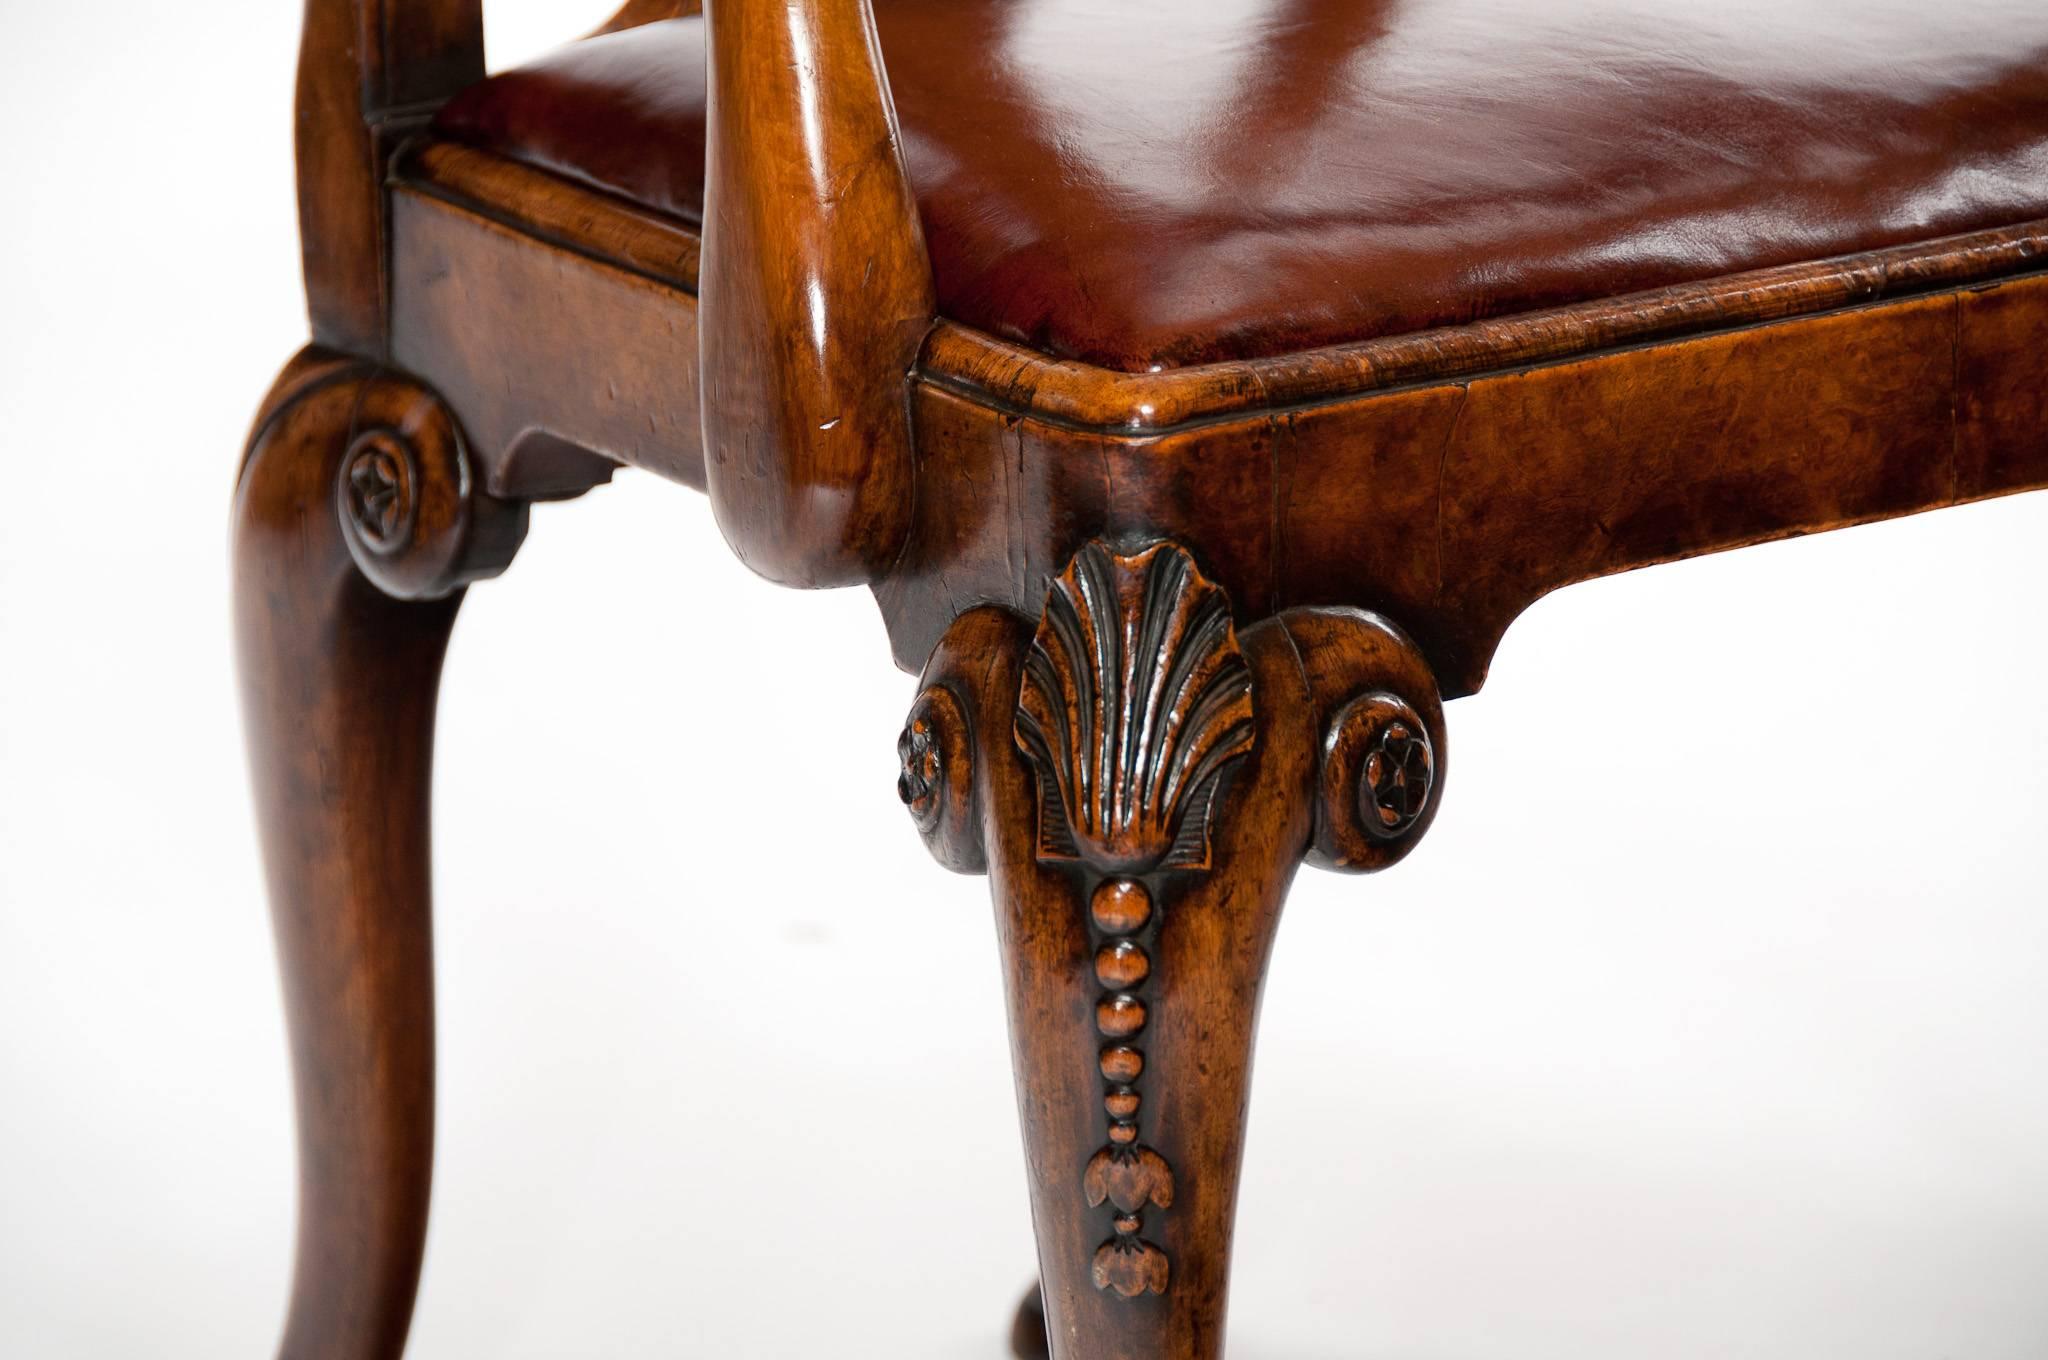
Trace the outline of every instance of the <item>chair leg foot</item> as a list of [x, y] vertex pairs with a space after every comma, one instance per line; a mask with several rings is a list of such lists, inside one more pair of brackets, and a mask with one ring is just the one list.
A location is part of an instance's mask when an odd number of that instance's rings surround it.
[[280, 1354], [285, 1360], [396, 1360], [403, 1350], [417, 1285], [427, 1216], [433, 1133], [433, 1024], [428, 825], [431, 751], [437, 682], [463, 581], [501, 567], [524, 529], [524, 508], [464, 497], [461, 441], [444, 409], [414, 383], [344, 357], [309, 350], [286, 369], [259, 419], [236, 493], [233, 531], [236, 626], [247, 736], [293, 1055], [299, 1126], [300, 1196], [296, 1277]]
[[1016, 1360], [1049, 1360], [1050, 1354], [1042, 1293], [1039, 1287], [1034, 1285], [1019, 1303], [1012, 1324], [1010, 1341], [1012, 1354]]
[[[1227, 600], [1177, 545], [1156, 543], [1129, 555], [1091, 544], [1054, 583], [1037, 627], [987, 607], [960, 617], [932, 656], [904, 743], [903, 796], [942, 863], [990, 872], [1005, 972], [1043, 1291], [1044, 1353], [1058, 1360], [1218, 1360], [1223, 1350], [1230, 1256], [1260, 990], [1286, 891], [1305, 856], [1338, 868], [1377, 868], [1399, 857], [1428, 820], [1442, 726], [1434, 685], [1413, 646], [1386, 622], [1355, 611], [1300, 611], [1236, 631]], [[1016, 1331], [1026, 1341], [1028, 1303]]]

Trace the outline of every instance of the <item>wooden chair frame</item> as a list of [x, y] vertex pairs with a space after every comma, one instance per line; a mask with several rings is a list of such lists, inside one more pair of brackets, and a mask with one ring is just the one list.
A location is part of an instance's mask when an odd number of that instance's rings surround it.
[[[403, 1350], [426, 1220], [434, 1106], [427, 816], [435, 684], [463, 587], [509, 564], [533, 500], [576, 496], [630, 464], [706, 490], [731, 547], [759, 573], [793, 586], [870, 585], [902, 666], [923, 673], [904, 734], [899, 794], [940, 862], [993, 881], [1045, 1293], [1019, 1317], [1020, 1351], [1076, 1360], [1211, 1360], [1221, 1354], [1238, 1166], [1261, 978], [1288, 884], [1299, 861], [1362, 872], [1399, 860], [1434, 818], [1446, 764], [1442, 700], [1476, 691], [1507, 624], [1549, 589], [1636, 566], [2048, 484], [2048, 401], [2037, 350], [2048, 329], [2048, 221], [1415, 335], [1142, 375], [1049, 359], [940, 318], [867, 0], [711, 0], [705, 228], [701, 233], [505, 159], [423, 135], [439, 103], [484, 75], [480, 0], [307, 0], [298, 94], [299, 189], [313, 345], [288, 364], [259, 415], [236, 493], [234, 562], [245, 704], [297, 1074], [302, 1184], [298, 1268], [283, 1357], [370, 1360]], [[608, 31], [695, 11], [672, 0], [632, 0]], [[547, 298], [545, 330], [521, 311]]]

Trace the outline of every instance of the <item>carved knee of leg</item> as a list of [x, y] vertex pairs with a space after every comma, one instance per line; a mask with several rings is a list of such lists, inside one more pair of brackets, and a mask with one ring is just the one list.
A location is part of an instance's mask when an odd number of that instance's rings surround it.
[[1383, 867], [1406, 853], [1433, 817], [1443, 751], [1441, 706], [1422, 656], [1392, 624], [1360, 611], [1303, 609], [1239, 631], [1227, 597], [1177, 544], [1150, 543], [1123, 550], [1092, 543], [1053, 582], [1035, 625], [990, 608], [961, 617], [933, 655], [899, 751], [905, 761], [900, 790], [941, 863], [991, 873], [1004, 954], [1051, 1348], [1061, 1358], [1218, 1355], [1259, 989], [1288, 883], [1303, 857], [1353, 871]]

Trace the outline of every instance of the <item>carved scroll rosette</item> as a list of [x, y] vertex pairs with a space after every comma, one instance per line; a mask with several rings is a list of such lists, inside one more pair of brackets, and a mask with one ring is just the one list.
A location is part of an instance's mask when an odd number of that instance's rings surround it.
[[359, 571], [387, 595], [404, 600], [437, 599], [504, 570], [525, 537], [529, 509], [523, 501], [506, 501], [484, 494], [455, 416], [437, 396], [402, 374], [380, 371], [362, 384], [333, 488], [335, 508], [347, 548]]

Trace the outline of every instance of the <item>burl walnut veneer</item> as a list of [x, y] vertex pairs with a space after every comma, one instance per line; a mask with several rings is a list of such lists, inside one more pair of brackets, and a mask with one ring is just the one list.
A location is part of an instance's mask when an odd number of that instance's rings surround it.
[[1297, 865], [1371, 872], [1405, 856], [1435, 817], [1448, 761], [1442, 701], [1478, 690], [1503, 629], [1557, 586], [1659, 561], [2048, 485], [2048, 8], [2029, 0], [1876, 7], [1861, 0], [1381, 0], [1089, 5], [1020, 0], [634, 0], [600, 32], [526, 68], [486, 77], [478, 0], [307, 0], [298, 100], [299, 188], [313, 344], [288, 365], [258, 417], [234, 501], [234, 554], [244, 698], [297, 1072], [303, 1195], [286, 1360], [387, 1360], [403, 1350], [425, 1233], [434, 1104], [427, 804], [436, 677], [463, 588], [510, 563], [534, 500], [576, 496], [631, 464], [707, 491], [732, 550], [775, 581], [874, 590], [901, 665], [922, 675], [899, 745], [899, 797], [941, 864], [992, 879], [1043, 1283], [1015, 1321], [1018, 1353], [1070, 1360], [1212, 1360], [1222, 1354], [1231, 1236], [1261, 977]]

